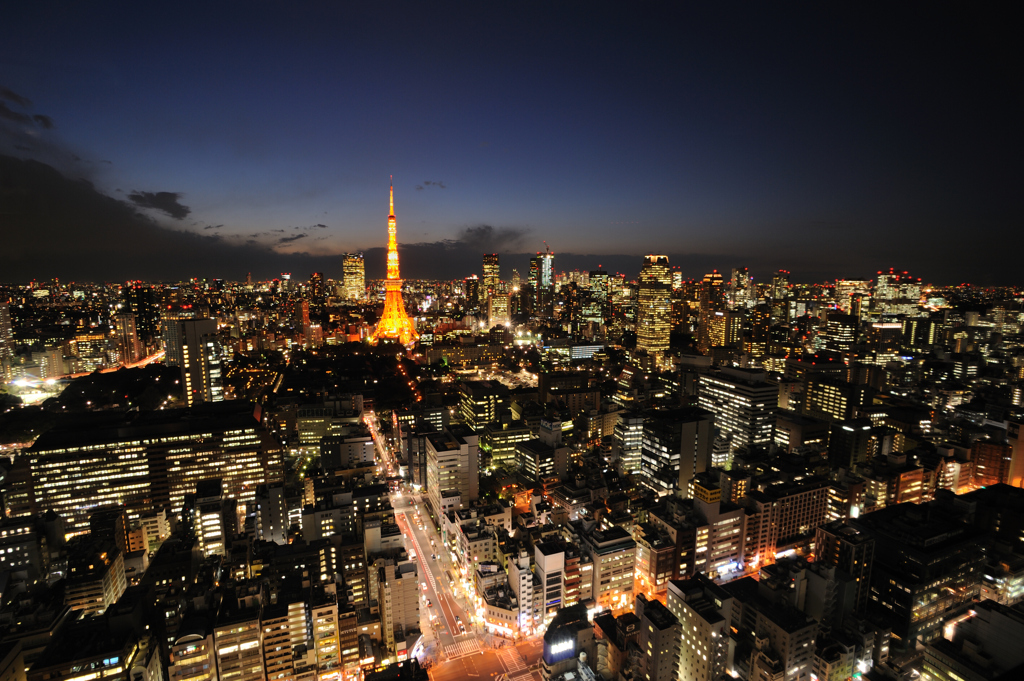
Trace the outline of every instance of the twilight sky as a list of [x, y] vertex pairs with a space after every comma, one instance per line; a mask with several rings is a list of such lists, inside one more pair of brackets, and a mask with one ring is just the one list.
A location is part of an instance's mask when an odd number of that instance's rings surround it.
[[451, 277], [479, 273], [482, 251], [502, 252], [505, 277], [547, 242], [556, 253], [556, 269], [608, 267], [635, 275], [645, 252], [665, 253], [690, 276], [746, 264], [762, 281], [773, 268], [791, 269], [796, 280], [867, 276], [892, 265], [937, 282], [1021, 283], [1019, 261], [1023, 207], [1022, 60], [1013, 21], [990, 10], [945, 9], [926, 4], [873, 13], [856, 6], [737, 4], [707, 10], [657, 2], [420, 3], [256, 3], [14, 3], [0, 23], [0, 156], [0, 281], [50, 277], [89, 279], [272, 276], [291, 269], [302, 279], [315, 269], [340, 277], [339, 252], [366, 250], [369, 275], [383, 275], [388, 176], [393, 174], [404, 277]]

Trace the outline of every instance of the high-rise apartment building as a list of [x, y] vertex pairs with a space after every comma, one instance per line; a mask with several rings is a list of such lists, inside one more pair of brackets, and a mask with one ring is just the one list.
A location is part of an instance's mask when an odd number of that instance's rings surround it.
[[365, 297], [365, 266], [363, 254], [345, 254], [343, 264], [343, 297], [346, 301], [355, 302], [362, 301]]
[[671, 325], [671, 297], [672, 293], [671, 270], [666, 255], [647, 255], [640, 273], [637, 300], [637, 349], [645, 351], [651, 355], [659, 357], [668, 350]]

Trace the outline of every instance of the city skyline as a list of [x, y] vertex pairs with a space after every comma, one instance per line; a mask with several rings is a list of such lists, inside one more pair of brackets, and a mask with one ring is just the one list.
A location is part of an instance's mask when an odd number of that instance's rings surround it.
[[[647, 253], [664, 253], [690, 277], [747, 266], [758, 280], [783, 267], [803, 281], [863, 277], [892, 266], [937, 283], [1015, 284], [1011, 244], [1020, 218], [1020, 134], [1001, 30], [989, 16], [894, 13], [883, 22], [821, 10], [793, 15], [750, 8], [744, 16], [655, 6], [643, 17], [600, 6], [581, 16], [565, 8], [522, 7], [516, 15], [496, 7], [465, 12], [408, 8], [391, 16], [368, 8], [228, 11], [208, 9], [201, 21], [142, 14], [108, 19], [32, 6], [19, 8], [0, 31], [4, 82], [0, 83], [0, 170], [6, 242], [0, 265], [11, 281], [51, 278], [90, 280], [272, 277], [286, 271], [340, 276], [343, 252], [364, 252], [368, 278], [384, 277], [384, 253], [376, 197], [390, 173], [395, 175], [406, 226], [401, 256], [406, 277], [457, 279], [480, 271], [480, 253], [499, 252], [505, 279], [547, 244], [556, 254], [557, 270], [605, 268], [635, 277]], [[46, 59], [29, 58], [30, 48], [46, 50]]]

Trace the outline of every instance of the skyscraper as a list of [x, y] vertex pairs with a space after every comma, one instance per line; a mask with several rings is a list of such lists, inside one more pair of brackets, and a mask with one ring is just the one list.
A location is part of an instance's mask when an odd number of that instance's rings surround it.
[[551, 315], [553, 273], [552, 275], [554, 254], [547, 247], [544, 253], [538, 252], [530, 261], [529, 283], [533, 291], [535, 313], [539, 316]]
[[891, 268], [888, 272], [878, 271], [873, 301], [875, 310], [882, 313], [912, 315], [917, 313], [921, 287], [921, 280], [910, 276], [907, 271], [899, 272]]
[[325, 302], [324, 277], [323, 272], [315, 272], [310, 275], [308, 296], [314, 308], [322, 307]]
[[396, 221], [394, 210], [392, 185], [390, 195], [390, 212], [388, 220], [388, 240], [386, 294], [384, 311], [372, 338], [374, 344], [385, 338], [397, 340], [404, 345], [409, 346], [417, 340], [418, 336], [413, 322], [406, 313], [401, 289], [402, 283], [399, 272], [399, 262], [397, 250]]
[[714, 342], [712, 338], [712, 320], [716, 312], [723, 312], [725, 308], [725, 300], [722, 274], [715, 270], [704, 277], [701, 291], [698, 342], [698, 349], [703, 353], [707, 353], [710, 348], [714, 346]]
[[786, 270], [780, 270], [773, 276], [771, 288], [771, 297], [776, 301], [782, 300], [788, 297], [789, 292], [790, 272]]
[[11, 364], [14, 354], [14, 344], [9, 306], [7, 302], [0, 303], [0, 380], [6, 381], [10, 380]]
[[165, 323], [174, 327], [167, 337], [167, 356], [174, 358], [181, 370], [181, 381], [187, 406], [205, 402], [217, 402], [223, 400], [223, 387], [221, 377], [220, 345], [217, 336], [217, 324], [215, 319], [186, 319], [170, 320], [165, 318]]
[[362, 254], [346, 254], [344, 258], [343, 271], [343, 282], [344, 298], [348, 301], [361, 301], [365, 296], [365, 274], [364, 259]]
[[750, 283], [749, 268], [732, 268], [730, 282], [730, 305], [734, 307], [739, 306], [745, 306], [750, 298]]
[[122, 292], [125, 305], [131, 313], [135, 315], [135, 325], [138, 336], [142, 338], [154, 338], [157, 333], [157, 324], [159, 320], [159, 312], [152, 287], [138, 282], [126, 282], [122, 288]]
[[135, 315], [131, 313], [122, 313], [114, 317], [117, 339], [123, 364], [132, 364], [141, 359], [142, 354], [137, 332]]
[[668, 262], [668, 257], [664, 255], [647, 255], [640, 273], [638, 296], [637, 323], [637, 348], [655, 356], [660, 356], [668, 350], [671, 325], [671, 297], [672, 289], [671, 272]]
[[[480, 295], [488, 297], [497, 293], [500, 275], [499, 257], [497, 253], [491, 254], [484, 254], [482, 266], [483, 276], [483, 289]], [[481, 298], [481, 305], [486, 305], [486, 298]]]
[[487, 312], [488, 314], [489, 326], [493, 326], [506, 323], [510, 321], [510, 300], [507, 286], [504, 282], [498, 281], [495, 291], [489, 295]]
[[606, 271], [599, 269], [589, 272], [589, 290], [584, 302], [583, 311], [583, 317], [584, 321], [603, 324], [608, 315], [608, 299], [609, 277]]

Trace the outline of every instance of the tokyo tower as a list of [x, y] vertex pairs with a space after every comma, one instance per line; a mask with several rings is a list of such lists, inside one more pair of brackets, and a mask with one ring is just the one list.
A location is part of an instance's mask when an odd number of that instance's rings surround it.
[[386, 294], [384, 311], [372, 337], [372, 342], [376, 343], [382, 339], [395, 339], [407, 347], [412, 345], [418, 338], [413, 322], [406, 313], [401, 291], [402, 283], [399, 273], [396, 232], [396, 220], [394, 212], [393, 187], [392, 183], [390, 194], [390, 211], [388, 222], [387, 277], [385, 283]]

